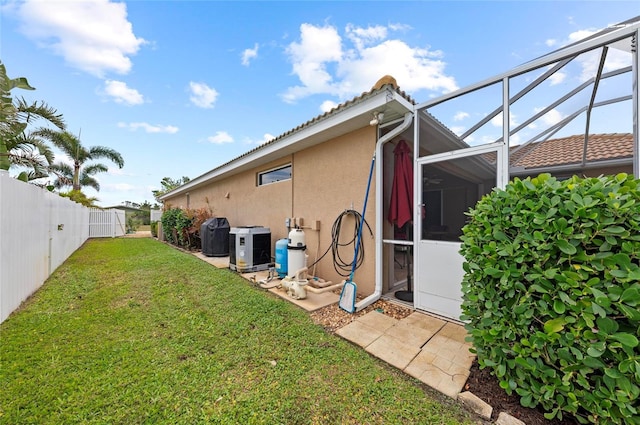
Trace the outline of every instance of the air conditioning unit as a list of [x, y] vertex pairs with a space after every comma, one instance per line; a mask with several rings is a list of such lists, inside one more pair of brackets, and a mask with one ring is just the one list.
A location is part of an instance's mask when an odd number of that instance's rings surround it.
[[270, 229], [260, 226], [244, 226], [240, 227], [231, 227], [229, 234], [229, 252], [230, 258], [229, 269], [243, 273], [267, 270], [272, 262], [271, 257], [271, 236]]

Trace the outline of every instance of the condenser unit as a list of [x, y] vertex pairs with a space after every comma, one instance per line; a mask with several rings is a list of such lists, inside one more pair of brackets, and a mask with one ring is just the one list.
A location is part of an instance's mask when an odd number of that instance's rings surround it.
[[271, 236], [270, 229], [260, 226], [243, 226], [241, 227], [231, 227], [229, 234], [229, 252], [230, 258], [229, 269], [242, 273], [268, 270], [271, 261]]

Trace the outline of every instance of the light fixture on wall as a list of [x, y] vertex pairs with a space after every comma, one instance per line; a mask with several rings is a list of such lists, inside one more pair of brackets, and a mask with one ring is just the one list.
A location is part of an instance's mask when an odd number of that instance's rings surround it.
[[372, 126], [376, 126], [377, 125], [381, 122], [384, 117], [384, 113], [382, 112], [373, 112], [373, 118], [370, 122], [369, 124]]

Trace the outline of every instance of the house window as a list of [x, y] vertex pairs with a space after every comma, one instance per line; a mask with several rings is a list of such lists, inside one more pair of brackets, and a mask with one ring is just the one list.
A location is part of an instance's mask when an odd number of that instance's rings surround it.
[[272, 169], [257, 174], [257, 185], [260, 186], [280, 181], [290, 180], [292, 176], [292, 168], [291, 164], [287, 164], [287, 165]]

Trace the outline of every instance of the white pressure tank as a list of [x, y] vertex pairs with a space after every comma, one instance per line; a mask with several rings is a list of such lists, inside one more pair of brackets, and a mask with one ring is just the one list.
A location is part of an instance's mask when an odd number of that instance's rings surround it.
[[289, 277], [295, 277], [296, 272], [306, 267], [306, 243], [304, 231], [301, 229], [294, 229], [289, 232], [287, 248], [288, 274]]

